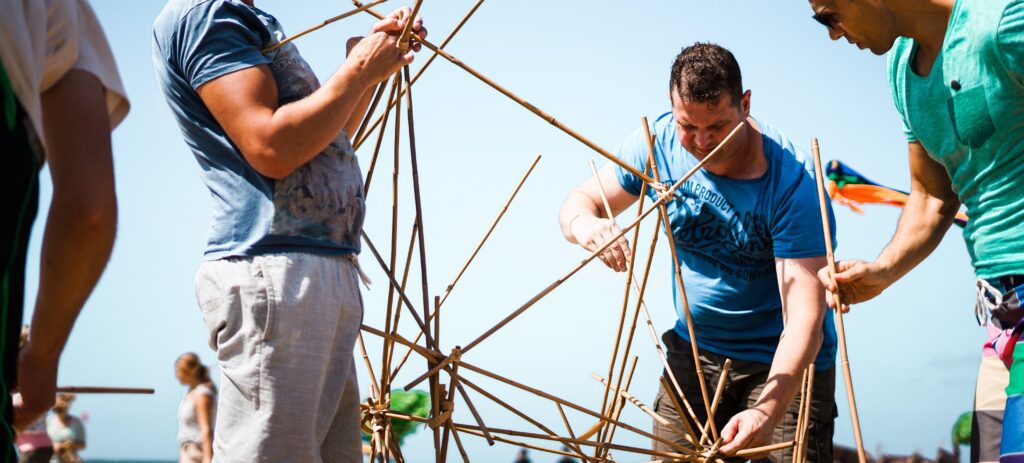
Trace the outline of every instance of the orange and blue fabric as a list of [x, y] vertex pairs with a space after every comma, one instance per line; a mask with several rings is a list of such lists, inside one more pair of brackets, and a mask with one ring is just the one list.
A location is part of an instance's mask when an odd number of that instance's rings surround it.
[[[872, 181], [838, 160], [832, 160], [825, 171], [829, 181], [828, 192], [833, 201], [845, 205], [857, 213], [864, 213], [860, 206], [864, 204], [873, 204], [890, 205], [904, 208], [910, 193], [884, 186]], [[961, 210], [954, 219], [954, 223], [962, 228], [966, 225], [967, 215]]]

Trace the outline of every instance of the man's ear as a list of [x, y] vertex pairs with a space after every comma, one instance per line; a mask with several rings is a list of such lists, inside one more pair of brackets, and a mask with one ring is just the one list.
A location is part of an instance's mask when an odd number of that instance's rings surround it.
[[741, 110], [744, 118], [748, 118], [750, 116], [751, 90], [746, 90], [742, 96], [740, 101], [741, 105]]

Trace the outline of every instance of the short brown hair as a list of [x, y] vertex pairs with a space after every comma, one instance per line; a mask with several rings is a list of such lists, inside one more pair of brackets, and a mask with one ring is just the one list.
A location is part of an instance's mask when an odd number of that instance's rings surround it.
[[670, 90], [675, 92], [684, 101], [716, 104], [724, 93], [730, 96], [734, 105], [738, 105], [743, 91], [740, 68], [733, 54], [728, 50], [716, 44], [699, 42], [682, 49], [676, 58], [671, 71]]

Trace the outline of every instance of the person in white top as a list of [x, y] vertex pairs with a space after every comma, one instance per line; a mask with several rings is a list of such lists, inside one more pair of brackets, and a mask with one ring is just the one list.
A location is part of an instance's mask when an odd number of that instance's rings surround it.
[[[103, 271], [113, 246], [117, 216], [110, 132], [127, 116], [129, 104], [108, 43], [92, 9], [85, 0], [0, 0], [0, 113], [0, 142], [3, 164], [0, 170], [0, 184], [5, 188], [4, 200], [0, 202], [0, 284], [7, 290], [0, 293], [0, 313], [7, 331], [0, 334], [0, 365], [4, 390], [18, 389], [24, 401], [15, 408], [8, 394], [0, 398], [0, 409], [7, 418], [0, 421], [0, 461], [13, 461], [12, 425], [16, 430], [30, 425], [54, 403], [58, 363], [74, 322]], [[38, 291], [28, 344], [19, 352], [17, 345], [24, 305], [23, 294], [28, 237], [37, 210], [39, 172], [44, 162], [49, 163], [53, 194], [42, 244]]]
[[175, 363], [175, 376], [181, 384], [189, 387], [179, 406], [178, 413], [179, 424], [178, 439], [180, 447], [179, 463], [211, 463], [213, 455], [213, 433], [216, 416], [216, 388], [211, 379], [207, 368], [195, 353], [184, 353]]

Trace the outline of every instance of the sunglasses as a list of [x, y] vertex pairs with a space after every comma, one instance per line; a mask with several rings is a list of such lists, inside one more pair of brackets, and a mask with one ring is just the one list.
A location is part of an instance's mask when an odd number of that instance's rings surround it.
[[828, 29], [834, 29], [834, 19], [832, 14], [826, 13], [815, 13], [811, 18]]

